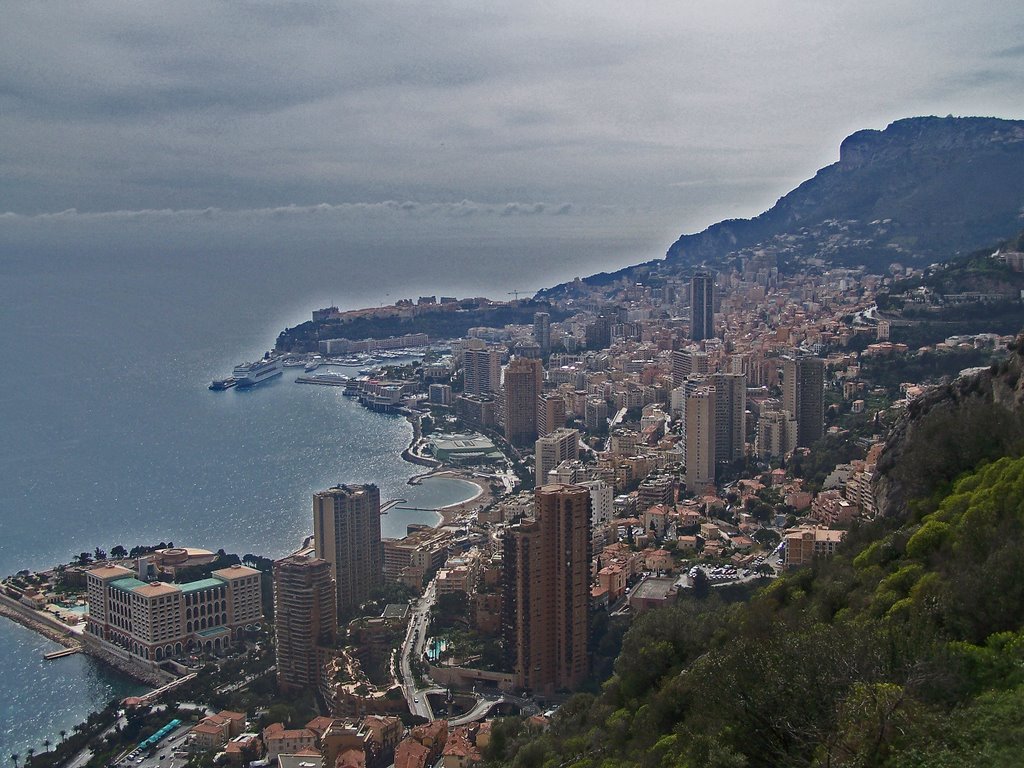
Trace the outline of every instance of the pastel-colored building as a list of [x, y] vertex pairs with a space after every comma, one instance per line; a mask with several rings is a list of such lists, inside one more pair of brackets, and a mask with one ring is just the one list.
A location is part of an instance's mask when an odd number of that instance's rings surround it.
[[196, 651], [219, 652], [229, 647], [247, 627], [251, 628], [263, 620], [259, 571], [239, 565], [213, 571], [210, 578], [181, 584], [158, 582], [147, 583], [136, 578], [133, 571], [116, 564], [92, 568], [87, 574], [87, 596], [89, 611], [86, 629], [87, 637], [118, 648], [140, 661], [153, 663]]

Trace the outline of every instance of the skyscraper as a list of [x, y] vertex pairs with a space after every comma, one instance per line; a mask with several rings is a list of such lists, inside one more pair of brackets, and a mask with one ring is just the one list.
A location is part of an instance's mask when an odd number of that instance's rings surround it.
[[709, 373], [709, 358], [707, 353], [697, 350], [687, 349], [685, 350], [674, 350], [671, 354], [673, 387], [679, 387], [690, 375], [703, 375]]
[[546, 312], [538, 312], [534, 314], [533, 335], [534, 339], [540, 347], [542, 355], [546, 356], [551, 350], [551, 341], [550, 314]]
[[564, 426], [566, 422], [565, 398], [559, 393], [552, 392], [539, 395], [537, 407], [537, 431], [539, 437], [543, 437]]
[[480, 395], [497, 392], [500, 386], [500, 351], [494, 348], [487, 347], [478, 349], [466, 349], [463, 353], [464, 393], [472, 395]]
[[505, 392], [504, 403], [505, 429], [506, 439], [515, 446], [526, 446], [533, 443], [537, 436], [537, 405], [543, 382], [543, 367], [540, 359], [514, 358], [505, 369], [504, 388]]
[[687, 490], [699, 493], [704, 486], [715, 483], [716, 436], [715, 431], [715, 391], [712, 387], [702, 386], [687, 394], [685, 418], [685, 456], [686, 480]]
[[326, 560], [307, 558], [293, 555], [275, 562], [273, 567], [277, 677], [279, 686], [284, 689], [302, 689], [319, 687], [324, 680], [324, 667], [331, 658], [337, 641], [337, 600], [331, 565]]
[[824, 436], [824, 360], [812, 357], [785, 357], [783, 361], [783, 410], [788, 411], [797, 419], [797, 438], [796, 445], [800, 447], [809, 447]]
[[691, 337], [695, 342], [716, 337], [713, 320], [714, 310], [714, 278], [712, 273], [705, 271], [697, 271], [691, 279]]
[[355, 486], [341, 485], [314, 494], [313, 503], [314, 533], [316, 556], [330, 562], [336, 587], [338, 613], [342, 614], [368, 599], [372, 591], [383, 584], [382, 551], [380, 527], [380, 496], [378, 487], [372, 484]]
[[548, 483], [548, 472], [553, 469], [561, 462], [578, 458], [579, 431], [574, 429], [560, 428], [548, 435], [538, 439], [535, 444], [535, 482], [538, 487]]
[[762, 405], [758, 426], [756, 445], [758, 456], [765, 458], [771, 458], [788, 455], [796, 448], [797, 432], [797, 422], [790, 412], [778, 408], [770, 409]]
[[590, 491], [580, 486], [546, 485], [535, 490], [535, 518], [508, 528], [504, 538], [505, 596], [503, 614], [506, 648], [514, 667], [517, 687], [550, 694], [557, 690], [577, 688], [589, 672], [591, 515]]
[[745, 419], [746, 401], [746, 378], [745, 374], [717, 373], [710, 376], [710, 384], [715, 388], [715, 430], [716, 462], [731, 463], [744, 457], [746, 423]]

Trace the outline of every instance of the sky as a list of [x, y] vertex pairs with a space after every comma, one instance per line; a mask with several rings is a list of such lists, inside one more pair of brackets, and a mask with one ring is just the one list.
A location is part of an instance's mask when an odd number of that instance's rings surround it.
[[419, 232], [457, 220], [497, 222], [502, 233], [615, 232], [659, 256], [680, 233], [698, 231], [723, 218], [754, 216], [818, 169], [837, 160], [839, 143], [849, 133], [918, 114], [1024, 117], [1024, 12], [1018, 0], [964, 2], [787, 0], [521, 2], [315, 2], [13, 2], [5, 3], [0, 48], [0, 249], [55, 235], [97, 243], [129, 223], [146, 238], [186, 238], [196, 227], [227, 242], [244, 232], [271, 232], [285, 218], [314, 240], [365, 228], [366, 221]]

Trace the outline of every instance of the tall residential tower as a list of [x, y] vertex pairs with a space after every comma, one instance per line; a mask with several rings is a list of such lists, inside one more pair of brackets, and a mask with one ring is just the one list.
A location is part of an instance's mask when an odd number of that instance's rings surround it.
[[505, 369], [504, 384], [504, 411], [506, 439], [512, 444], [519, 447], [530, 445], [537, 439], [537, 413], [539, 398], [543, 384], [543, 367], [540, 359], [514, 358]]
[[283, 689], [299, 690], [318, 687], [324, 682], [325, 666], [332, 657], [337, 641], [337, 599], [331, 564], [322, 559], [312, 559], [294, 555], [275, 562], [273, 567], [277, 672], [278, 685]]
[[713, 319], [714, 313], [714, 277], [712, 273], [707, 271], [697, 271], [691, 279], [691, 337], [695, 342], [710, 338], [716, 338]]
[[589, 672], [591, 529], [591, 497], [588, 488], [570, 485], [546, 485], [535, 490], [535, 518], [510, 527], [504, 537], [505, 596], [503, 614], [506, 649], [514, 668], [517, 687], [550, 694], [558, 690], [573, 690], [585, 680]]
[[797, 436], [796, 445], [800, 447], [809, 447], [824, 436], [824, 383], [825, 363], [823, 359], [812, 357], [788, 357], [783, 359], [783, 409], [793, 415], [797, 422]]
[[372, 591], [383, 584], [382, 550], [380, 524], [380, 496], [378, 486], [370, 484], [353, 486], [341, 485], [315, 493], [313, 500], [314, 533], [316, 556], [330, 563], [336, 587], [338, 613], [343, 614], [368, 599]]

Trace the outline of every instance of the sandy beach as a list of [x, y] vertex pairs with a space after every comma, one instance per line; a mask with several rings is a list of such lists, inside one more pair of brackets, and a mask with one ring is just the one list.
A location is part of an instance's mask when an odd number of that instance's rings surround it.
[[477, 488], [477, 493], [471, 498], [456, 504], [449, 505], [438, 510], [442, 517], [441, 525], [451, 524], [459, 516], [486, 504], [492, 500], [493, 496], [491, 492], [490, 481], [484, 478], [475, 477], [468, 473], [457, 470], [446, 469], [429, 473], [420, 477], [447, 477], [462, 480], [474, 484]]

